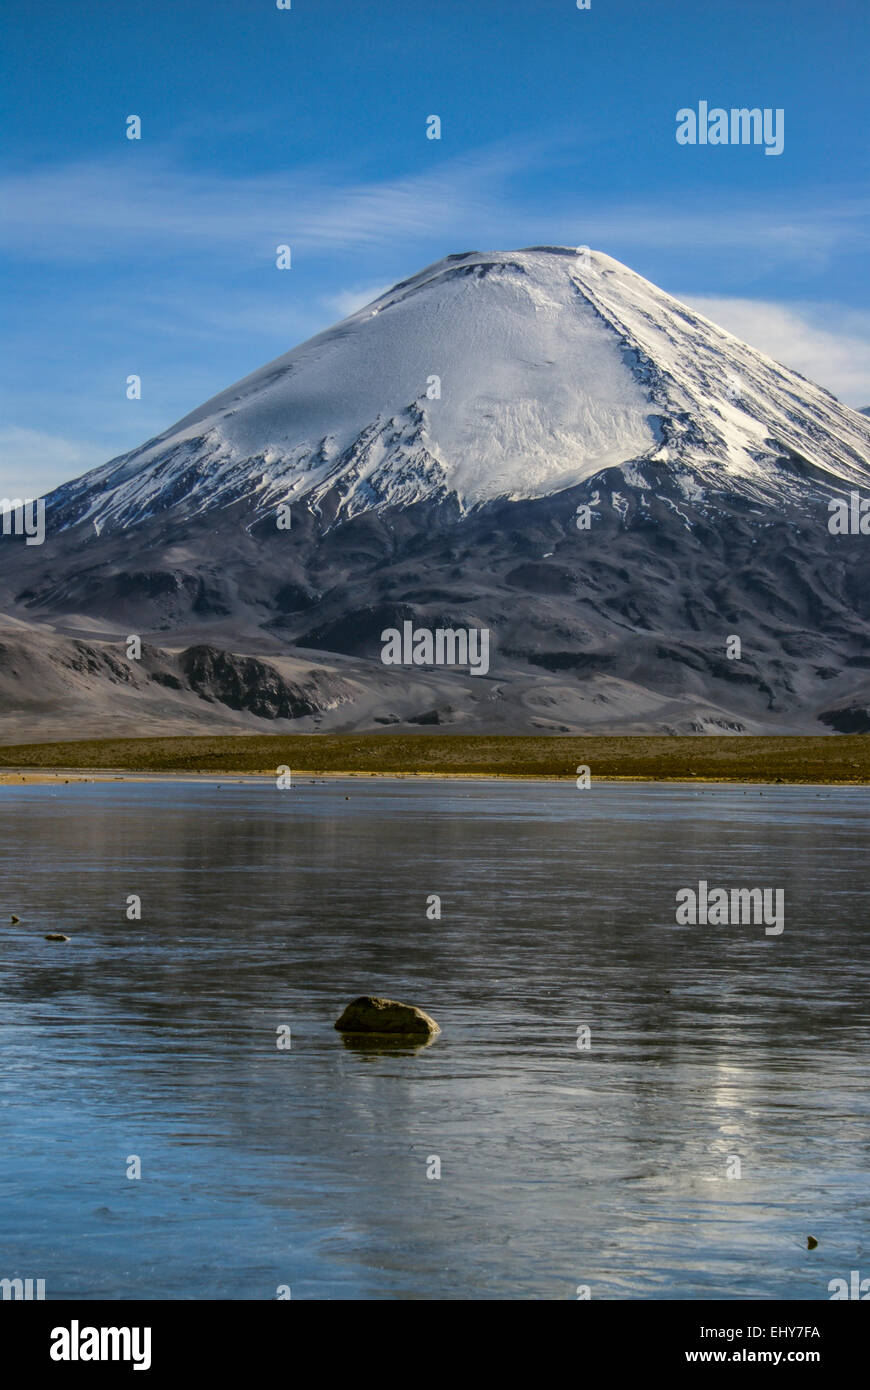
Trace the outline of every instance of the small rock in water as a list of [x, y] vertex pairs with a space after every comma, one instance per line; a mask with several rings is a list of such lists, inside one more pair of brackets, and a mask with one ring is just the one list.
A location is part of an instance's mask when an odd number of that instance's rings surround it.
[[807, 1236], [807, 1249], [811, 1250], [816, 1248], [818, 1245], [817, 1239], [812, 1236]]
[[10, 919], [12, 924], [16, 924], [20, 922], [20, 918], [16, 915], [12, 914]]
[[62, 933], [50, 933], [45, 935], [45, 939], [51, 941], [57, 941], [66, 942], [70, 940], [68, 936]]
[[334, 1026], [339, 1031], [347, 1033], [385, 1034], [429, 1037], [440, 1033], [440, 1026], [426, 1013], [418, 1007], [379, 997], [361, 996], [348, 1005]]

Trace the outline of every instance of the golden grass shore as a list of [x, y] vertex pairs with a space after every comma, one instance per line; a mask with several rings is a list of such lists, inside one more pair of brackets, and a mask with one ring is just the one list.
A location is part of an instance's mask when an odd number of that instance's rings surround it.
[[282, 764], [299, 777], [448, 777], [543, 780], [576, 778], [578, 766], [587, 765], [595, 780], [638, 781], [774, 782], [859, 785], [870, 782], [870, 736], [717, 737], [705, 736], [496, 736], [384, 733], [364, 735], [252, 735], [88, 740], [0, 747], [0, 784], [90, 780], [215, 779], [243, 776], [274, 777]]

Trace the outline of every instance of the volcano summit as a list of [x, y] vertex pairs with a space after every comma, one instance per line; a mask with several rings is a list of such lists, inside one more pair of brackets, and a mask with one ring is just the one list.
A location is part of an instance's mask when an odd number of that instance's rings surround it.
[[[865, 538], [828, 532], [830, 500], [870, 494], [870, 419], [749, 347], [603, 253], [539, 246], [524, 251], [450, 255], [204, 404], [154, 440], [54, 491], [46, 500], [46, 544], [27, 551], [14, 536], [0, 544], [0, 596], [6, 616], [0, 656], [0, 697], [15, 732], [152, 732], [212, 728], [337, 729], [438, 725], [465, 732], [812, 732], [870, 729], [870, 577]], [[490, 671], [476, 680], [456, 670], [385, 667], [380, 634], [406, 624], [492, 632]], [[134, 632], [144, 639], [142, 662], [124, 661], [122, 640]]]

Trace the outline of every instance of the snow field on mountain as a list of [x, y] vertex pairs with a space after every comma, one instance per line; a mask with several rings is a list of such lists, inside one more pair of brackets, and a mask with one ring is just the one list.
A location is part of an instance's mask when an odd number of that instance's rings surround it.
[[781, 466], [787, 456], [810, 463], [833, 489], [870, 483], [870, 423], [820, 388], [755, 351], [605, 254], [561, 248], [450, 256], [399, 284], [371, 304], [220, 393], [156, 439], [57, 491], [53, 497], [98, 526], [130, 525], [170, 506], [196, 513], [249, 497], [255, 510], [306, 500], [316, 508], [334, 490], [345, 515], [456, 495], [463, 510], [500, 498], [515, 500], [548, 497], [615, 465], [645, 486], [644, 461], [670, 465], [685, 496], [734, 492], [768, 504], [797, 502], [801, 484]]

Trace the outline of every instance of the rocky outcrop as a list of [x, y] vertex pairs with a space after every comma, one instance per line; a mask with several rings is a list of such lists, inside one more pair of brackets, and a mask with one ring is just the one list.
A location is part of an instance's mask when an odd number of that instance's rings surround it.
[[262, 719], [294, 719], [315, 714], [329, 701], [314, 679], [305, 684], [292, 683], [283, 678], [274, 666], [255, 658], [239, 656], [210, 645], [198, 645], [180, 653], [178, 663], [189, 687], [208, 702], [216, 700], [232, 709], [246, 710]]
[[825, 711], [818, 716], [820, 722], [827, 725], [837, 733], [852, 734], [865, 734], [870, 732], [870, 703], [859, 705], [849, 705], [839, 708]]
[[0, 632], [0, 741], [21, 742], [62, 737], [195, 732], [272, 730], [300, 720], [302, 729], [315, 727], [323, 713], [353, 702], [354, 686], [333, 670], [296, 658], [275, 657], [274, 661], [238, 654], [211, 644], [197, 644], [176, 652], [143, 642], [138, 658], [128, 655], [128, 644], [118, 639], [108, 642], [67, 637], [43, 626], [18, 624]]

